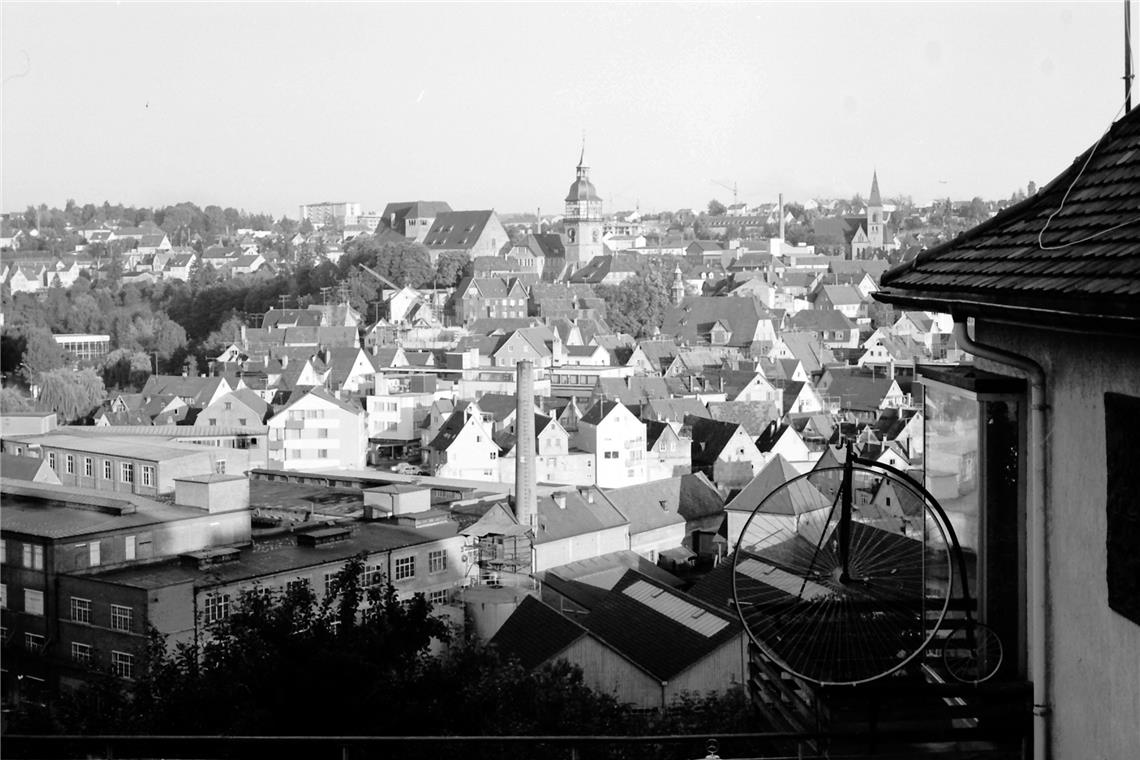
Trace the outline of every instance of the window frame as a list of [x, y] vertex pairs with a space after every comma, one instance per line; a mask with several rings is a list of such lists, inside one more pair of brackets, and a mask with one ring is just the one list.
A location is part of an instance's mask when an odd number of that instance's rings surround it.
[[117, 676], [129, 680], [133, 680], [134, 662], [134, 655], [130, 653], [115, 650], [111, 650], [111, 670]]
[[89, 666], [92, 661], [92, 646], [86, 643], [73, 641], [70, 645], [70, 654], [71, 662], [78, 665]]
[[79, 597], [71, 596], [69, 604], [70, 616], [70, 621], [75, 623], [91, 625], [91, 600]]
[[124, 632], [131, 632], [133, 625], [133, 607], [124, 605], [111, 604], [111, 626], [112, 630]]
[[209, 592], [204, 596], [203, 603], [203, 617], [205, 625], [211, 625], [229, 617], [231, 605], [231, 595], [223, 592]]
[[411, 554], [393, 559], [393, 581], [398, 582], [414, 579], [416, 575], [416, 554]]
[[[40, 617], [44, 617], [44, 592], [38, 589], [24, 588], [24, 613]], [[38, 607], [38, 612], [35, 608]]]

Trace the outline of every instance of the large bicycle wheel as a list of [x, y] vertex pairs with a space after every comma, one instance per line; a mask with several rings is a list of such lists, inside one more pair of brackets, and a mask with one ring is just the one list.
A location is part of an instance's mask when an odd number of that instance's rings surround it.
[[757, 505], [743, 529], [733, 557], [733, 590], [737, 611], [752, 641], [781, 668], [800, 678], [819, 685], [866, 683], [893, 673], [920, 655], [933, 637], [947, 610], [953, 583], [951, 542], [933, 497], [910, 480], [872, 465], [852, 464], [845, 467], [822, 468], [794, 478], [773, 490]]

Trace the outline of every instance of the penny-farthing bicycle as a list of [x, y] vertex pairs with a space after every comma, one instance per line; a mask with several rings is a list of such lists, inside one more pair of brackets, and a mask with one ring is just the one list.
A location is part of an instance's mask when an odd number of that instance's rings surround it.
[[[858, 685], [889, 676], [917, 660], [938, 639], [946, 674], [957, 680], [976, 684], [993, 676], [1002, 662], [1001, 640], [972, 614], [965, 560], [950, 520], [936, 499], [911, 477], [892, 467], [854, 456], [850, 451], [843, 466], [821, 468], [792, 479], [771, 492], [755, 509], [743, 529], [733, 556], [733, 592], [736, 609], [752, 641], [781, 669], [815, 685]], [[958, 582], [965, 615], [962, 624], [948, 635], [938, 636]]]

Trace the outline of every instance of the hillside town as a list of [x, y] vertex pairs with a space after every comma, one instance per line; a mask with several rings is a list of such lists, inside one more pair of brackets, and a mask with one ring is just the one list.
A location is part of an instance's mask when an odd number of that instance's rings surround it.
[[[883, 200], [876, 174], [859, 213], [815, 217], [823, 245], [791, 244], [784, 233], [802, 220], [778, 204], [695, 215], [685, 233], [635, 214], [604, 214], [583, 155], [575, 169], [561, 217], [508, 229], [494, 211], [455, 211], [444, 201], [391, 202], [381, 214], [363, 214], [355, 203], [305, 204], [291, 249], [319, 246], [332, 264], [353, 236], [424, 247], [432, 264], [452, 253], [467, 263], [453, 288], [411, 287], [361, 262], [357, 270], [379, 283], [373, 319], [354, 306], [343, 287], [325, 290], [322, 302], [249, 314], [199, 371], [191, 355], [175, 374], [140, 373], [69, 419], [44, 404], [47, 387], [26, 411], [4, 411], [5, 556], [29, 555], [48, 588], [77, 587], [36, 600], [30, 578], [5, 582], [6, 595], [26, 600], [4, 636], [36, 656], [6, 681], [6, 696], [27, 699], [30, 681], [49, 693], [68, 683], [97, 655], [124, 677], [140, 668], [148, 625], [177, 641], [208, 630], [247, 586], [305, 583], [321, 589], [349, 557], [359, 553], [406, 598], [419, 593], [488, 640], [525, 651], [517, 637], [551, 634], [578, 639], [586, 682], [605, 691], [612, 671], [591, 667], [598, 646], [636, 667], [620, 698], [644, 707], [663, 707], [683, 691], [714, 692], [745, 681], [744, 637], [724, 597], [701, 593], [697, 581], [725, 560], [768, 485], [840, 460], [849, 441], [857, 453], [909, 471], [923, 467], [923, 402], [913, 382], [916, 364], [956, 364], [962, 357], [948, 315], [884, 308], [872, 298], [902, 235], [895, 209]], [[205, 266], [225, 278], [272, 277], [291, 265], [262, 249], [267, 233], [238, 230], [230, 245], [195, 238], [178, 245], [154, 222], [135, 228], [93, 221], [72, 231], [87, 243], [48, 262], [49, 251], [22, 247], [23, 232], [5, 240], [6, 299], [28, 299], [108, 278], [112, 251], [118, 288], [191, 279]], [[690, 658], [666, 668], [653, 660], [652, 641], [684, 624], [670, 608], [626, 593], [634, 587], [668, 595], [676, 609], [707, 612], [724, 634], [696, 643]], [[660, 320], [636, 335], [614, 329], [602, 289], [638, 284], [647, 270], [669, 277], [657, 282]], [[124, 345], [121, 334], [53, 334], [70, 367], [95, 367]], [[602, 602], [611, 615], [641, 615], [647, 626], [624, 639], [601, 633], [608, 617], [585, 614]], [[59, 528], [35, 527], [36, 500], [59, 502]], [[552, 640], [540, 646], [553, 657], [565, 648]], [[569, 611], [582, 592], [593, 601]]]
[[[187, 202], [150, 208], [74, 201], [0, 214], [0, 629], [3, 725], [23, 758], [44, 752], [43, 736], [59, 732], [106, 742], [67, 746], [77, 756], [246, 756], [233, 737], [336, 736], [329, 752], [444, 750], [422, 737], [541, 737], [505, 752], [595, 756], [566, 737], [658, 737], [620, 757], [682, 757], [661, 748], [671, 735], [728, 737], [741, 756], [1126, 757], [1140, 703], [1140, 516], [1134, 455], [1140, 405], [1140, 109], [1128, 108], [1043, 186], [1030, 181], [1006, 198], [916, 202], [867, 156], [866, 191], [849, 198], [740, 198], [735, 181], [702, 208], [654, 211], [612, 203], [594, 182], [585, 138], [551, 182], [563, 206], [510, 213], [434, 200], [297, 202], [297, 218]], [[115, 745], [134, 730], [174, 737], [213, 736], [221, 745]], [[345, 737], [400, 737], [409, 744], [350, 746]]]

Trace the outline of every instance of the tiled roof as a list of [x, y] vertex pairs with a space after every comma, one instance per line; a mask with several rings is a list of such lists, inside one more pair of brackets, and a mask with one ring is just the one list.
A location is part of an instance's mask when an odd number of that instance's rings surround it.
[[631, 535], [673, 525], [683, 524], [685, 520], [679, 513], [681, 494], [681, 477], [657, 480], [607, 491], [604, 495], [630, 523], [629, 528]]
[[565, 508], [560, 507], [551, 494], [541, 497], [537, 500], [538, 525], [534, 539], [536, 544], [544, 543], [597, 532], [629, 524], [627, 519], [596, 488], [584, 487], [580, 490], [565, 490], [558, 492], [565, 496]]
[[561, 236], [556, 233], [549, 233], [533, 234], [528, 235], [526, 242], [527, 246], [546, 257], [565, 257], [565, 248]]
[[648, 413], [664, 421], [682, 422], [688, 416], [709, 418], [710, 414], [704, 403], [697, 399], [698, 398], [656, 398], [647, 400], [642, 411], [643, 416]]
[[710, 464], [714, 462], [730, 442], [740, 426], [738, 424], [693, 416], [686, 416], [683, 423], [692, 430], [691, 436], [694, 446], [693, 465]]
[[596, 425], [600, 423], [615, 408], [621, 404], [617, 401], [599, 400], [582, 416], [580, 422]]
[[526, 596], [516, 609], [489, 642], [506, 655], [515, 657], [527, 669], [536, 668], [556, 656], [588, 632], [581, 626], [545, 603], [531, 596]]
[[[809, 507], [814, 508], [827, 505], [827, 498], [806, 479], [798, 480], [790, 487], [783, 490], [782, 486], [800, 475], [799, 471], [794, 467], [782, 455], [778, 454], [727, 504], [726, 509], [751, 512], [764, 503], [764, 513], [792, 516], [802, 513]], [[779, 489], [782, 489], [772, 499], [767, 498]]]
[[812, 331], [848, 331], [856, 329], [856, 325], [841, 312], [835, 309], [806, 309], [798, 312], [791, 317], [791, 323], [794, 329]]
[[1059, 321], [1115, 319], [1133, 331], [1140, 320], [1140, 107], [1120, 118], [1102, 138], [1043, 189], [955, 239], [920, 254], [911, 261], [884, 273], [881, 283], [885, 291], [875, 296], [880, 300], [912, 308], [940, 310], [956, 309], [967, 315], [994, 310], [1037, 321], [1044, 312]]
[[5, 478], [14, 480], [33, 481], [41, 468], [45, 466], [44, 460], [38, 457], [17, 455], [6, 453], [0, 453], [0, 470]]
[[432, 225], [424, 239], [424, 245], [430, 249], [469, 249], [476, 243], [495, 212], [491, 210], [479, 210], [477, 211], [441, 211], [435, 217]]
[[749, 436], [755, 438], [761, 435], [771, 422], [780, 418], [782, 411], [775, 403], [768, 401], [727, 401], [725, 402], [709, 402], [708, 407], [709, 412], [717, 421], [731, 422], [743, 425]]
[[620, 273], [637, 272], [639, 268], [638, 254], [612, 254], [593, 257], [588, 264], [573, 274], [570, 281], [574, 284], [595, 284], [602, 283], [607, 275], [614, 273]]
[[446, 202], [438, 201], [389, 202], [382, 213], [383, 220], [381, 224], [394, 227], [401, 234], [405, 233], [406, 223], [406, 218], [434, 218], [441, 212], [448, 212], [452, 210]]
[[468, 418], [461, 408], [454, 411], [440, 427], [435, 438], [428, 444], [428, 448], [438, 451], [445, 451], [455, 440], [464, 427]]
[[560, 566], [542, 574], [542, 593], [543, 599], [553, 601], [560, 598], [570, 601], [573, 605], [588, 611], [593, 609], [608, 594], [608, 589], [568, 577], [564, 577], [559, 574], [565, 566]]
[[675, 335], [690, 343], [696, 343], [708, 338], [707, 332], [702, 336], [701, 328], [722, 321], [730, 326], [731, 332], [727, 345], [735, 347], [750, 347], [756, 335], [758, 323], [763, 319], [769, 319], [771, 315], [761, 301], [755, 298], [740, 297], [734, 298], [691, 296], [684, 299], [680, 305], [670, 308], [665, 314], [661, 330], [663, 334]]
[[839, 397], [842, 409], [877, 411], [886, 395], [892, 387], [892, 379], [887, 377], [878, 377], [868, 376], [852, 371], [837, 370], [830, 370], [831, 383], [821, 392], [822, 396]]

